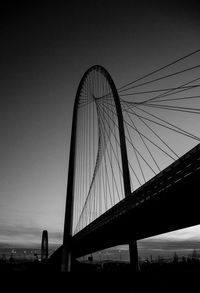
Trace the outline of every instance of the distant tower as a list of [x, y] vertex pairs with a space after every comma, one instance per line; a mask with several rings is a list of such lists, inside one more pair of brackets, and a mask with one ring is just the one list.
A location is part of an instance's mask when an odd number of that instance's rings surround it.
[[46, 230], [44, 230], [42, 236], [41, 251], [41, 260], [44, 260], [48, 258], [48, 231]]

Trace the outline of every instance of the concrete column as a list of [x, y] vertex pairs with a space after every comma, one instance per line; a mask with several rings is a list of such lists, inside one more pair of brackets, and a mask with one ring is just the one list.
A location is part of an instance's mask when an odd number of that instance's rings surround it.
[[130, 242], [129, 245], [129, 246], [130, 262], [132, 270], [136, 272], [139, 271], [139, 264], [138, 255], [137, 242], [138, 241], [134, 240]]

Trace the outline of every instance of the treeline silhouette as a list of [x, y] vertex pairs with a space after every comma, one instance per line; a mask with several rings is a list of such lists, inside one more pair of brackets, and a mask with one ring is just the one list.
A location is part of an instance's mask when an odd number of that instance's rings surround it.
[[[194, 249], [192, 253], [185, 256], [179, 256], [175, 252], [172, 258], [165, 258], [158, 256], [155, 260], [151, 257], [139, 261], [139, 270], [138, 274], [159, 274], [186, 272], [200, 272], [200, 254]], [[3, 254], [0, 258], [0, 272], [27, 271], [33, 271], [37, 272], [41, 271], [54, 272], [59, 272], [60, 267], [58, 263], [54, 263], [51, 259], [40, 261], [36, 256], [34, 260], [22, 259], [18, 259], [11, 255], [8, 259]], [[129, 262], [112, 260], [94, 261], [92, 257], [88, 257], [88, 261], [79, 261], [75, 260], [72, 265], [72, 271], [77, 272], [123, 272], [132, 272], [132, 268]]]

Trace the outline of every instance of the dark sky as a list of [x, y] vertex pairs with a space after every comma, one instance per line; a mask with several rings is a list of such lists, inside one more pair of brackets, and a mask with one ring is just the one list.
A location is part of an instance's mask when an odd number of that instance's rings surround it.
[[61, 241], [64, 217], [66, 183], [68, 162], [68, 152], [73, 103], [78, 84], [84, 72], [92, 65], [99, 64], [105, 67], [111, 74], [117, 86], [122, 85], [186, 54], [200, 48], [200, 7], [197, 1], [180, 2], [172, 1], [73, 1], [69, 4], [18, 4], [1, 4], [0, 31], [1, 40], [0, 53], [0, 95], [1, 99], [0, 128], [1, 141], [0, 156], [0, 242], [39, 242], [40, 231], [47, 229], [50, 233], [50, 240], [54, 242]]

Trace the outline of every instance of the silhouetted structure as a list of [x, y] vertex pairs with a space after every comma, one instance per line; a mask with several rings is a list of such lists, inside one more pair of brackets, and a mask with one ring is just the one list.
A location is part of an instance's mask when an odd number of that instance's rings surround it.
[[[67, 197], [65, 218], [64, 235], [63, 241], [62, 262], [62, 271], [71, 271], [72, 243], [71, 245], [72, 237], [72, 228], [74, 191], [75, 188], [74, 183], [75, 182], [74, 178], [75, 174], [74, 170], [75, 164], [76, 134], [77, 129], [78, 109], [80, 101], [81, 93], [84, 83], [87, 79], [89, 75], [97, 72], [101, 74], [106, 80], [109, 86], [111, 92], [111, 96], [113, 100], [115, 107], [117, 117], [117, 121], [119, 129], [119, 136], [121, 153], [122, 169], [123, 175], [124, 191], [125, 197], [130, 196], [131, 192], [130, 177], [128, 163], [127, 153], [124, 128], [122, 111], [120, 101], [117, 90], [113, 81], [109, 73], [102, 66], [96, 65], [87, 70], [83, 76], [80, 82], [77, 92], [74, 105], [73, 117], [71, 137], [70, 155], [69, 162], [68, 184], [67, 189]], [[138, 267], [138, 260], [137, 247], [136, 240], [128, 241], [130, 248], [131, 253], [130, 254], [131, 263], [133, 263], [133, 266], [136, 270]], [[97, 98], [93, 92], [92, 95], [92, 99], [94, 100]]]
[[48, 231], [46, 230], [44, 230], [42, 234], [42, 238], [41, 249], [41, 260], [49, 259], [48, 258]]
[[[139, 269], [137, 247], [137, 240], [163, 233], [199, 224], [199, 216], [198, 208], [200, 201], [197, 191], [199, 189], [200, 163], [200, 143], [195, 147], [134, 191], [131, 191], [129, 168], [124, 130], [124, 123], [119, 96], [113, 81], [109, 74], [103, 67], [96, 65], [87, 70], [80, 82], [77, 92], [74, 105], [70, 149], [67, 192], [63, 244], [54, 254], [51, 258], [59, 262], [61, 257], [61, 269], [63, 272], [71, 270], [72, 260], [78, 257], [100, 250], [110, 247], [123, 244], [129, 244], [130, 256], [132, 267], [136, 271]], [[95, 188], [101, 179], [103, 181], [107, 174], [94, 184], [96, 175], [100, 169], [99, 164], [104, 161], [102, 158], [113, 130], [111, 128], [107, 134], [102, 133], [103, 131], [107, 132], [106, 125], [106, 109], [114, 118], [111, 117], [113, 128], [117, 124], [119, 140], [117, 142], [120, 146], [120, 156], [116, 150], [117, 156], [121, 158], [121, 171], [123, 178], [123, 186], [124, 198], [88, 223], [83, 224], [81, 229], [73, 235], [72, 230], [74, 208], [75, 179], [77, 172], [75, 168], [77, 154], [76, 150], [77, 144], [78, 110], [88, 105], [93, 102], [96, 106], [97, 118], [99, 125], [99, 135], [98, 148], [92, 176], [86, 174], [85, 180], [90, 182], [89, 187], [86, 191], [86, 201], [80, 210], [81, 217], [84, 211], [88, 218], [93, 216], [94, 212], [85, 208], [92, 189], [96, 189]], [[105, 96], [101, 88], [99, 97], [95, 95], [95, 88], [101, 85], [101, 78], [104, 79], [103, 89], [107, 87], [107, 93]], [[103, 106], [98, 104], [98, 100], [103, 100], [106, 95], [107, 99]], [[110, 175], [114, 172], [118, 162], [113, 167], [110, 159], [111, 168]], [[84, 142], [90, 140], [90, 137], [86, 135]], [[85, 96], [85, 90], [88, 90], [89, 98]], [[100, 113], [101, 107], [104, 107], [104, 114]], [[79, 166], [79, 170], [84, 165], [82, 161]], [[80, 188], [80, 202], [83, 189]], [[192, 210], [190, 217], [185, 216]], [[100, 186], [102, 195], [104, 186]], [[90, 148], [87, 152], [91, 156], [91, 152]], [[85, 125], [91, 125], [87, 120]], [[82, 171], [87, 173], [87, 167]], [[90, 202], [90, 206], [97, 204]], [[85, 88], [83, 88], [84, 83], [87, 83]], [[185, 135], [190, 135], [186, 131]], [[194, 140], [198, 138], [193, 136]], [[187, 197], [190, 193], [190, 199]], [[177, 218], [177, 210], [179, 214]]]

